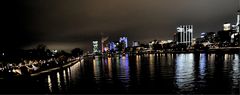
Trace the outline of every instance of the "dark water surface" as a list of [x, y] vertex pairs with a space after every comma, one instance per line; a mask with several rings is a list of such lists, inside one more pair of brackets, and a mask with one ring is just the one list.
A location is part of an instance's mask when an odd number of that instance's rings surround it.
[[139, 94], [146, 93], [156, 93], [165, 94], [169, 93], [176, 94], [182, 93], [199, 94], [240, 94], [240, 54], [207, 54], [203, 53], [199, 54], [187, 53], [189, 54], [150, 54], [131, 56], [128, 55], [124, 56], [109, 57], [103, 58], [99, 56], [94, 59], [89, 57], [84, 59], [84, 61], [76, 63], [76, 64], [69, 68], [52, 73], [48, 75], [43, 75], [37, 78], [32, 80], [16, 81], [9, 81], [5, 82], [4, 86], [1, 86], [1, 90], [7, 93], [94, 93], [135, 93]]

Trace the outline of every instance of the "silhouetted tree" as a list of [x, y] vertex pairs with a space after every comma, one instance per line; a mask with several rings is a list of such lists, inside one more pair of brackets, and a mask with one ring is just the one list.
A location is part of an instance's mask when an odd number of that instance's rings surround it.
[[37, 45], [36, 49], [38, 50], [45, 51], [47, 48], [47, 46], [43, 44], [38, 44], [40, 45]]
[[155, 51], [158, 50], [162, 50], [162, 48], [163, 48], [161, 44], [153, 44], [153, 48]]
[[75, 48], [72, 50], [71, 51], [72, 56], [76, 57], [82, 55], [83, 54], [83, 50], [79, 48]]
[[194, 49], [196, 50], [200, 50], [204, 48], [204, 45], [200, 43], [198, 43], [194, 45]]
[[121, 52], [122, 50], [123, 52], [124, 46], [125, 46], [123, 42], [120, 42], [120, 43], [116, 45], [117, 51]]
[[37, 56], [38, 58], [43, 59], [47, 57], [47, 52], [46, 54], [47, 46], [43, 44], [39, 44], [39, 46], [38, 44], [36, 48]]

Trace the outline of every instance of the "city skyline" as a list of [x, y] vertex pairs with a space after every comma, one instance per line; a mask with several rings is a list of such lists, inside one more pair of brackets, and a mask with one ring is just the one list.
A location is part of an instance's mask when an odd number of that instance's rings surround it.
[[[234, 24], [236, 23], [236, 16], [239, 5], [238, 6], [239, 0], [233, 0], [223, 1], [215, 0], [193, 1], [185, 0], [177, 2], [169, 1], [149, 1], [145, 0], [131, 1], [110, 1], [106, 0], [102, 1], [90, 0], [92, 1], [51, 1], [25, 1], [7, 2], [7, 4], [12, 4], [17, 6], [6, 11], [6, 16], [10, 15], [6, 21], [6, 27], [4, 27], [4, 31], [1, 35], [1, 41], [6, 48], [10, 47], [25, 48], [32, 48], [39, 44], [46, 44], [51, 49], [57, 49], [70, 50], [76, 47], [91, 51], [92, 43], [93, 40], [101, 41], [101, 33], [105, 34], [113, 40], [118, 40], [119, 37], [124, 36], [128, 37], [128, 41], [135, 41], [146, 42], [146, 43], [155, 39], [160, 40], [167, 40], [173, 38], [173, 33], [176, 33], [176, 27], [180, 25], [189, 24], [194, 26], [194, 37], [199, 36], [201, 32], [216, 32], [222, 29], [222, 25], [226, 22]], [[7, 12], [12, 11], [14, 12]]]

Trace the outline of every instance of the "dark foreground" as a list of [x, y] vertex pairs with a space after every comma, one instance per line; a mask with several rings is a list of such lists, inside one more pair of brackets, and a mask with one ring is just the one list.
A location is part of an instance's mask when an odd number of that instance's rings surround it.
[[86, 94], [111, 93], [117, 94], [122, 93], [128, 93], [147, 94], [151, 93], [168, 94], [178, 94], [182, 93], [195, 94], [235, 94], [239, 95], [240, 91], [240, 54], [207, 54], [203, 53], [199, 54], [187, 53], [182, 54], [147, 54], [139, 56], [122, 56], [108, 57], [104, 58], [99, 56], [94, 59], [90, 57], [81, 62], [79, 62], [69, 68], [59, 70], [53, 72], [49, 74], [45, 74], [34, 78], [9, 79], [1, 80], [1, 93], [63, 93], [76, 93], [80, 94], [82, 93]]

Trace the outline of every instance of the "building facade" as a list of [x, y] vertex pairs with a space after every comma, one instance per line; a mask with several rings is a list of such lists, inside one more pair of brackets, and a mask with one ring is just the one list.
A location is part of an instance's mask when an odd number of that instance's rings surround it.
[[127, 48], [128, 46], [128, 42], [127, 37], [120, 37], [119, 42], [124, 44], [124, 47]]
[[110, 51], [115, 51], [116, 50], [116, 46], [115, 42], [111, 42], [110, 41], [109, 46]]
[[140, 46], [140, 43], [137, 41], [133, 41], [132, 43], [132, 47], [136, 47]]
[[101, 48], [102, 53], [107, 51], [108, 49], [108, 37], [102, 37], [101, 42], [101, 47], [102, 49]]
[[94, 41], [92, 42], [93, 44], [93, 53], [95, 53], [99, 52], [98, 43], [98, 41]]
[[179, 25], [181, 26], [177, 27], [177, 37], [176, 35], [177, 44], [184, 44], [188, 46], [191, 46], [192, 45], [193, 33], [193, 25]]

